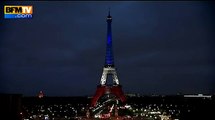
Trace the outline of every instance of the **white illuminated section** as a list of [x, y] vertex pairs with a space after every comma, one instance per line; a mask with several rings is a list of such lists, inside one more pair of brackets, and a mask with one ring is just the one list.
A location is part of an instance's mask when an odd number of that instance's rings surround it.
[[196, 95], [184, 95], [184, 97], [196, 97], [207, 98], [211, 98], [211, 95], [207, 95], [200, 94]]

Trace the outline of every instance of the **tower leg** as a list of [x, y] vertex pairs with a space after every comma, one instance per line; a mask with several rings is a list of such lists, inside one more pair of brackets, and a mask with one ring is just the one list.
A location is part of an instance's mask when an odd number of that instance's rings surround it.
[[100, 83], [101, 85], [105, 85], [106, 83], [107, 76], [108, 72], [106, 69], [103, 69], [103, 71]]

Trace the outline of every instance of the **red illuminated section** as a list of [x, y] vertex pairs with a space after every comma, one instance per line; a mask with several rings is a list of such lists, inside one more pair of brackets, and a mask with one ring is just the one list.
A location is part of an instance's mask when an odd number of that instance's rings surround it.
[[107, 93], [110, 94], [112, 94], [115, 95], [123, 104], [126, 100], [126, 98], [124, 94], [120, 85], [114, 86], [103, 86], [99, 85], [97, 88], [96, 92], [93, 98], [92, 97], [91, 106], [94, 107], [95, 107], [97, 102], [100, 97]]

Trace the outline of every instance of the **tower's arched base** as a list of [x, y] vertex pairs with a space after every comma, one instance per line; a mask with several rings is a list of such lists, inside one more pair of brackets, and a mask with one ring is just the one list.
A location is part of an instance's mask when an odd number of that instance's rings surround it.
[[105, 94], [111, 94], [115, 95], [123, 104], [126, 100], [126, 98], [122, 90], [122, 86], [120, 85], [111, 86], [103, 85], [98, 85], [97, 88], [96, 92], [92, 99], [91, 104], [92, 107], [95, 107], [97, 102], [99, 98]]

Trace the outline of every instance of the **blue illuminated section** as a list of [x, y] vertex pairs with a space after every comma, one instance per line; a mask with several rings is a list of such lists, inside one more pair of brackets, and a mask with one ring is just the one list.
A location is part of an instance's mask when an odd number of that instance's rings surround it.
[[114, 64], [113, 52], [112, 47], [112, 36], [111, 27], [112, 17], [110, 15], [110, 11], [109, 14], [107, 17], [107, 40], [106, 53], [105, 62], [105, 66], [113, 66]]

